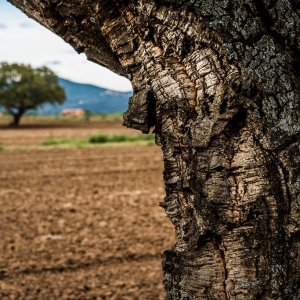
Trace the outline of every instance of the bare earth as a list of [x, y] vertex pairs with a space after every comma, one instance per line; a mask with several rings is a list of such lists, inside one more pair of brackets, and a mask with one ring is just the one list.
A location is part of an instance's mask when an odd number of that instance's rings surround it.
[[18, 128], [12, 128], [7, 126], [7, 124], [0, 120], [0, 145], [5, 146], [29, 146], [41, 144], [46, 138], [58, 138], [56, 139], [65, 138], [86, 139], [90, 135], [96, 133], [103, 133], [111, 135], [120, 134], [127, 134], [131, 135], [136, 134], [141, 134], [137, 130], [129, 129], [123, 126], [119, 123], [111, 123], [111, 124], [103, 122], [99, 123], [64, 123], [60, 122], [54, 123], [42, 123], [38, 124], [34, 123], [27, 123], [23, 124]]
[[[106, 147], [74, 149], [49, 149], [13, 150], [0, 152], [0, 252], [0, 299], [39, 299], [43, 300], [78, 299], [86, 300], [91, 299], [164, 299], [161, 265], [162, 251], [171, 247], [175, 240], [173, 227], [158, 204], [165, 195], [162, 178], [162, 157], [160, 149], [156, 146], [136, 146], [134, 147]], [[30, 128], [0, 130], [0, 144], [5, 145], [16, 145], [18, 138], [26, 140], [26, 136], [32, 135], [30, 142], [43, 140], [42, 136], [49, 133], [49, 128], [34, 129]], [[67, 128], [52, 128], [53, 135], [64, 134], [59, 131]], [[71, 129], [70, 132], [78, 134], [83, 131]]]

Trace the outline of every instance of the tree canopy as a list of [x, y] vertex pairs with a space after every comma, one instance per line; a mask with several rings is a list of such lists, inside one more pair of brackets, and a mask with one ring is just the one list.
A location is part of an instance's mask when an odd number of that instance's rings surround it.
[[66, 98], [65, 90], [58, 84], [58, 78], [55, 73], [46, 67], [37, 68], [35, 69], [28, 65], [19, 64], [13, 63], [14, 64], [2, 63], [0, 65], [0, 106], [2, 106], [14, 117], [12, 125], [18, 125], [21, 117], [26, 111], [37, 108], [44, 103], [49, 103], [53, 104], [57, 103], [62, 104]]

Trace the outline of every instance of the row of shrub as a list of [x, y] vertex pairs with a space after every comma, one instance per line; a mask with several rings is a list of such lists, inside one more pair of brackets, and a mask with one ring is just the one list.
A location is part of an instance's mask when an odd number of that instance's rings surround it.
[[143, 141], [154, 141], [154, 137], [153, 134], [143, 135], [145, 134], [133, 135], [116, 135], [110, 136], [106, 134], [93, 134], [88, 138], [88, 142], [93, 144], [112, 143], [132, 142]]
[[154, 135], [152, 134], [144, 135], [146, 134], [132, 135], [115, 135], [111, 136], [106, 134], [92, 134], [87, 140], [65, 139], [56, 139], [52, 137], [51, 137], [44, 141], [42, 143], [43, 146], [62, 145], [66, 145], [71, 144], [77, 146], [83, 146], [89, 144], [94, 144], [117, 143], [133, 143], [144, 142], [149, 145], [154, 143]]

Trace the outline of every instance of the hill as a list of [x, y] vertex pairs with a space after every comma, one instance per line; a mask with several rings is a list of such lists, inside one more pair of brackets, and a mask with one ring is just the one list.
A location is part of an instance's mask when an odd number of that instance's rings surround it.
[[47, 104], [43, 106], [42, 113], [45, 114], [59, 114], [62, 109], [76, 108], [80, 108], [89, 110], [94, 113], [103, 113], [122, 112], [126, 110], [128, 105], [128, 100], [131, 95], [132, 97], [132, 92], [122, 92], [114, 91], [92, 85], [88, 84], [83, 84], [77, 83], [64, 79], [60, 78], [59, 81], [60, 85], [65, 88], [67, 96], [66, 102], [62, 105], [55, 105], [55, 106]]

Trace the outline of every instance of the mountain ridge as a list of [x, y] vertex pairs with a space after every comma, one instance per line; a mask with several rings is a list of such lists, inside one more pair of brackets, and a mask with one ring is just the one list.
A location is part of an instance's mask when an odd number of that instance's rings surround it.
[[122, 92], [108, 89], [97, 86], [91, 84], [77, 83], [63, 78], [59, 78], [59, 84], [65, 89], [67, 98], [63, 105], [56, 105], [44, 104], [42, 110], [44, 114], [58, 114], [64, 109], [80, 108], [86, 110], [88, 110], [94, 113], [102, 113], [104, 114], [118, 112], [123, 112], [127, 109], [128, 103], [128, 99], [133, 95], [132, 91], [126, 92]]

